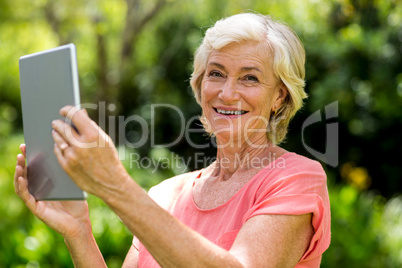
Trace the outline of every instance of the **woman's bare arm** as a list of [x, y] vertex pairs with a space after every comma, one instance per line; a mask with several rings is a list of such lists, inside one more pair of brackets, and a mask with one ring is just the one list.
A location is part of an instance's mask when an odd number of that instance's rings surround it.
[[87, 232], [83, 232], [81, 235], [74, 238], [65, 239], [65, 242], [70, 253], [73, 262], [75, 267], [107, 267], [105, 263], [104, 259], [101, 253], [93, 235], [91, 230]]
[[[231, 250], [227, 251], [214, 244], [176, 219], [152, 200], [146, 193], [128, 174], [120, 162], [113, 144], [110, 139], [88, 116], [85, 111], [79, 110], [72, 107], [64, 107], [61, 111], [61, 115], [69, 117], [80, 132], [76, 132], [71, 126], [61, 121], [54, 121], [53, 127], [57, 133], [54, 137], [56, 142], [55, 153], [61, 165], [80, 188], [101, 198], [122, 220], [129, 229], [143, 244], [162, 267], [277, 267], [290, 267], [296, 264], [306, 249], [312, 236], [311, 215], [289, 216], [278, 215], [266, 216], [255, 216], [246, 223], [241, 230]], [[86, 147], [80, 147], [79, 144], [91, 144], [96, 142], [104, 146]], [[70, 143], [66, 150], [61, 150], [64, 143]], [[69, 137], [78, 143], [69, 142]]]
[[136, 249], [132, 244], [127, 254], [123, 264], [122, 268], [133, 268], [138, 267], [138, 249]]
[[214, 244], [196, 232], [187, 227], [161, 208], [137, 185], [132, 181], [127, 183], [122, 191], [113, 196], [103, 197], [107, 204], [116, 212], [126, 225], [139, 239], [162, 267], [294, 267], [308, 247], [310, 241], [313, 234], [313, 229], [311, 223], [311, 213], [298, 216], [292, 215], [262, 215], [251, 218], [241, 229], [230, 251], [225, 250]]

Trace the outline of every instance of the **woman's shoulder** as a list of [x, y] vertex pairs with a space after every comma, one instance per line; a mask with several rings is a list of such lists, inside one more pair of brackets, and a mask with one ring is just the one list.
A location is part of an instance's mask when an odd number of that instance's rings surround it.
[[310, 173], [320, 173], [325, 176], [325, 172], [320, 162], [299, 154], [291, 152], [287, 152], [287, 153], [283, 155], [279, 158], [275, 160], [273, 167], [278, 169], [282, 169], [286, 173], [301, 173], [305, 172]]
[[171, 203], [175, 201], [182, 191], [187, 182], [191, 182], [200, 172], [199, 170], [182, 174], [173, 177], [165, 180], [153, 187], [149, 190], [148, 194], [153, 200], [166, 209]]
[[180, 191], [184, 184], [190, 179], [192, 179], [196, 177], [200, 172], [200, 170], [196, 170], [198, 171], [194, 171], [181, 174], [168, 179], [166, 179], [161, 182], [155, 186], [152, 187], [150, 191], [158, 190], [159, 189], [176, 191]]
[[326, 187], [327, 181], [327, 177], [323, 168], [319, 162], [298, 154], [290, 152], [287, 153], [278, 158], [260, 172], [256, 178], [259, 182], [259, 189], [269, 189], [270, 192], [278, 190], [283, 191], [290, 191], [303, 189], [307, 192], [314, 190], [313, 192], [320, 191]]

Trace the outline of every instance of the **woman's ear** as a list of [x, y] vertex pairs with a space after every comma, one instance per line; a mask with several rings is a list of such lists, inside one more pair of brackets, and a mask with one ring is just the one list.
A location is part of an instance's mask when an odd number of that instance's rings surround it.
[[278, 95], [274, 103], [272, 108], [273, 112], [274, 112], [278, 111], [284, 102], [285, 100], [288, 95], [288, 90], [286, 86], [282, 81], [279, 87]]

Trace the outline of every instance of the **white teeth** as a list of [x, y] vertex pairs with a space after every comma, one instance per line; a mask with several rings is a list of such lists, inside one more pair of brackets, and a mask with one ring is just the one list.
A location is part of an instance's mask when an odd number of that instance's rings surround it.
[[218, 113], [228, 115], [228, 114], [233, 115], [231, 114], [236, 115], [240, 115], [245, 113], [247, 111], [239, 110], [226, 110], [216, 109]]

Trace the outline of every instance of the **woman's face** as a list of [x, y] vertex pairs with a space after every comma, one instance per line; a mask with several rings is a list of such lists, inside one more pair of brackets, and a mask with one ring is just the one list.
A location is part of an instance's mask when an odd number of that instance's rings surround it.
[[267, 137], [266, 132], [271, 112], [280, 106], [287, 93], [285, 86], [281, 83], [278, 83], [274, 75], [272, 67], [272, 62], [268, 51], [262, 44], [255, 42], [244, 42], [246, 43], [229, 45], [219, 50], [212, 51], [210, 55], [202, 82], [201, 91], [201, 103], [204, 115], [209, 122], [210, 131], [221, 141], [227, 142], [234, 141], [255, 143], [257, 138], [266, 140]]

